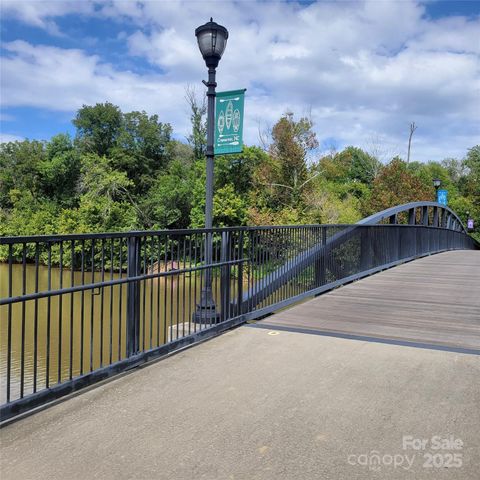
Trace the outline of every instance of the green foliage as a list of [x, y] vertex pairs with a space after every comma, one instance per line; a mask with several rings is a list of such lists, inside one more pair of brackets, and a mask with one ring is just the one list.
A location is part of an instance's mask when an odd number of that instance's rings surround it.
[[182, 164], [179, 160], [174, 160], [170, 165], [167, 171], [159, 176], [146, 195], [140, 206], [142, 213], [143, 222], [142, 227], [148, 229], [185, 228], [189, 226], [189, 217], [192, 206], [192, 197], [191, 193], [194, 186], [194, 177], [191, 169]]
[[243, 195], [247, 195], [252, 188], [255, 178], [257, 169], [268, 160], [268, 156], [263, 150], [258, 147], [251, 147], [245, 146], [243, 152], [240, 154], [216, 156], [215, 161], [215, 177], [216, 187], [220, 188], [226, 185], [232, 185], [236, 193]]
[[121, 132], [122, 120], [122, 112], [118, 107], [108, 102], [104, 104], [97, 104], [94, 106], [84, 106], [79, 110], [73, 123], [77, 129], [77, 141], [82, 151], [94, 153], [100, 156], [107, 155], [115, 144]]
[[270, 171], [270, 178], [265, 178], [265, 185], [271, 189], [272, 195], [279, 204], [296, 208], [300, 206], [302, 195], [308, 183], [307, 153], [319, 146], [316, 136], [312, 129], [313, 125], [311, 121], [304, 117], [295, 122], [292, 112], [287, 112], [274, 126], [272, 130], [272, 143], [270, 147], [270, 155], [272, 159]]
[[377, 159], [358, 148], [350, 146], [340, 152], [323, 158], [320, 162], [320, 167], [325, 177], [329, 180], [336, 182], [348, 182], [353, 181], [362, 183], [366, 185], [371, 185], [381, 168], [381, 164]]
[[245, 201], [242, 196], [236, 193], [233, 184], [228, 184], [218, 190], [214, 196], [213, 213], [214, 225], [221, 227], [245, 225], [247, 217], [247, 208]]
[[[245, 199], [245, 195], [238, 193], [233, 183], [228, 183], [216, 187], [214, 194], [213, 215], [213, 224], [218, 227], [229, 226], [245, 225], [247, 218], [247, 205]], [[195, 168], [195, 179], [193, 183], [192, 202], [190, 216], [190, 226], [193, 228], [202, 228], [205, 224], [205, 164], [201, 161], [197, 161]]]
[[338, 184], [321, 179], [315, 183], [314, 188], [305, 200], [308, 207], [307, 214], [309, 221], [305, 223], [320, 223], [324, 224], [339, 223], [354, 223], [362, 218], [361, 211], [361, 202], [356, 196], [352, 194], [351, 184]]
[[36, 235], [49, 234], [57, 231], [57, 221], [59, 209], [57, 205], [50, 201], [35, 199], [31, 193], [27, 191], [11, 190], [11, 197], [13, 205], [13, 209], [4, 211], [2, 221], [0, 225], [0, 235], [12, 236], [25, 235]]
[[190, 107], [191, 113], [190, 119], [192, 126], [192, 131], [187, 140], [193, 149], [193, 155], [195, 160], [203, 160], [205, 156], [207, 139], [207, 130], [206, 119], [207, 107], [205, 94], [200, 101], [192, 89], [188, 89], [186, 93], [186, 99]]
[[71, 192], [75, 191], [78, 182], [80, 173], [80, 162], [77, 153], [69, 136], [65, 134], [60, 134], [53, 137], [50, 142], [46, 145], [46, 159], [39, 162], [38, 169], [40, 177], [41, 189], [43, 195], [51, 199], [55, 202], [62, 206], [71, 207], [75, 206], [75, 199]]
[[430, 178], [429, 181], [430, 184], [422, 182], [420, 178], [409, 172], [407, 163], [397, 157], [382, 169], [376, 179], [374, 180], [369, 201], [363, 204], [363, 212], [367, 215], [380, 211], [386, 208], [414, 201], [432, 201], [434, 196]]
[[[81, 107], [73, 121], [78, 130], [74, 141], [66, 134], [55, 135], [48, 143], [30, 140], [0, 144], [0, 235], [22, 235], [203, 227], [205, 203], [205, 103], [187, 95], [191, 110], [192, 131], [187, 144], [172, 138], [172, 127], [155, 116], [137, 111], [126, 113], [109, 103]], [[464, 160], [446, 159], [442, 162], [406, 163], [397, 158], [382, 166], [377, 159], [358, 148], [350, 146], [340, 152], [317, 159], [306, 160], [318, 145], [311, 121], [305, 117], [295, 121], [293, 113], [287, 113], [273, 126], [270, 144], [266, 149], [246, 146], [241, 154], [215, 157], [214, 226], [332, 223], [353, 223], [367, 215], [404, 202], [434, 199], [433, 178], [441, 178], [443, 188], [448, 188], [450, 205], [466, 223], [468, 216], [475, 220], [475, 235], [480, 239], [480, 146], [471, 147]], [[0, 248], [0, 260], [6, 252]]]
[[3, 143], [0, 146], [0, 207], [8, 209], [13, 206], [10, 193], [11, 190], [17, 190], [20, 192], [29, 192], [33, 198], [37, 198], [41, 195], [40, 180], [39, 163], [46, 160], [45, 146], [44, 142], [24, 140], [26, 141]]
[[124, 171], [134, 182], [133, 193], [138, 194], [145, 193], [152, 184], [157, 173], [163, 171], [168, 163], [167, 150], [172, 131], [170, 125], [159, 122], [157, 114], [149, 117], [145, 112], [131, 112], [123, 115], [121, 128], [115, 143], [111, 150], [112, 165], [116, 169]]

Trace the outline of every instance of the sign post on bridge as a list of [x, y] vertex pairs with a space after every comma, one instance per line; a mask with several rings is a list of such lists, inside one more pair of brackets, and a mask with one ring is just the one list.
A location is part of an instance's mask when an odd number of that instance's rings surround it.
[[441, 189], [443, 190], [437, 190], [437, 203], [447, 206], [448, 204], [448, 192], [449, 191]]
[[244, 106], [244, 96], [246, 89], [232, 91], [220, 92], [216, 93], [215, 136], [214, 151], [216, 155], [241, 153], [243, 149], [243, 128]]

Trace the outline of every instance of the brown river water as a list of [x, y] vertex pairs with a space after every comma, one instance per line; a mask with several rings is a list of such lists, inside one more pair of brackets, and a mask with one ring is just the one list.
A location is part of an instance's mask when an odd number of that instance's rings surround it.
[[[46, 298], [13, 304], [11, 308], [11, 335], [10, 376], [11, 400], [19, 399], [23, 364], [24, 396], [47, 387], [47, 369], [49, 386], [53, 385], [119, 360], [126, 357], [126, 332], [127, 284], [105, 287], [96, 291], [90, 290]], [[149, 280], [141, 283], [140, 305], [140, 350], [147, 350], [163, 344], [168, 340], [184, 336], [200, 327], [190, 321], [195, 305], [199, 301], [203, 280], [202, 275], [184, 274]], [[6, 401], [8, 361], [8, 340], [9, 306], [0, 306], [0, 404]], [[59, 268], [51, 268], [51, 289], [82, 284], [81, 272], [73, 272], [73, 283], [70, 269], [60, 273]], [[14, 264], [12, 268], [13, 296], [21, 295], [23, 287], [22, 265]], [[36, 271], [35, 265], [27, 265], [25, 273], [25, 293], [35, 293]], [[0, 298], [8, 297], [8, 264], [0, 264]], [[38, 270], [38, 291], [48, 290], [48, 267], [40, 266]], [[216, 301], [220, 298], [218, 285], [219, 281], [215, 279], [213, 288]], [[118, 278], [118, 273], [105, 272], [105, 280]], [[85, 283], [92, 283], [92, 273], [85, 271]], [[101, 272], [94, 273], [94, 281], [101, 281]]]

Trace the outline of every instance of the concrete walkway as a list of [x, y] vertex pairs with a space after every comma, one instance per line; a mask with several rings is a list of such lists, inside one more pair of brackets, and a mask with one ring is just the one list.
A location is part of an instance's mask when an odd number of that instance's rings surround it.
[[[271, 335], [268, 330], [241, 327], [213, 340], [80, 395], [2, 429], [1, 480], [54, 479], [266, 479], [440, 479], [477, 479], [480, 466], [480, 360], [478, 356], [286, 332]], [[462, 450], [445, 452], [462, 454], [462, 468], [424, 468], [424, 453], [438, 453], [429, 448], [425, 451], [402, 450], [402, 437], [409, 435], [423, 440], [439, 434], [443, 439], [452, 436], [463, 440]], [[384, 455], [415, 455], [410, 470], [386, 465], [377, 472], [357, 463], [364, 461], [362, 454], [370, 455], [374, 450]]]
[[[118, 378], [1, 429], [1, 451], [0, 476], [2, 480], [81, 479], [209, 480], [222, 479], [246, 480], [321, 479], [453, 479], [476, 480], [480, 469], [480, 355], [417, 348], [244, 326], [202, 344], [144, 368]], [[449, 439], [446, 450], [434, 449], [441, 439]]]

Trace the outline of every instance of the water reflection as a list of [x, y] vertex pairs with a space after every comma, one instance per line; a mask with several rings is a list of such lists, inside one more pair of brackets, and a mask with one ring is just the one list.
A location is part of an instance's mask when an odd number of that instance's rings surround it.
[[[126, 357], [126, 334], [127, 284], [68, 294], [13, 304], [10, 311], [8, 306], [0, 306], [0, 403], [6, 402], [9, 332], [8, 326], [11, 322], [11, 353], [10, 357], [11, 381], [11, 400], [19, 398], [23, 364], [24, 395], [61, 382], [119, 360]], [[198, 303], [203, 282], [202, 275], [177, 275], [141, 282], [140, 297], [140, 323], [139, 342], [141, 351], [153, 348], [166, 342], [168, 338], [178, 338], [197, 330], [199, 326], [190, 322], [194, 307]], [[52, 268], [49, 277], [48, 267], [40, 266], [37, 271], [34, 265], [26, 265], [24, 292], [32, 292], [45, 290], [82, 284], [82, 273]], [[23, 265], [14, 264], [12, 268], [13, 296], [23, 294]], [[0, 297], [8, 297], [8, 265], [0, 263]], [[100, 272], [84, 272], [84, 283], [103, 280]], [[217, 304], [219, 297], [219, 281], [214, 279], [214, 294]], [[104, 280], [119, 278], [118, 273], [105, 272]]]

